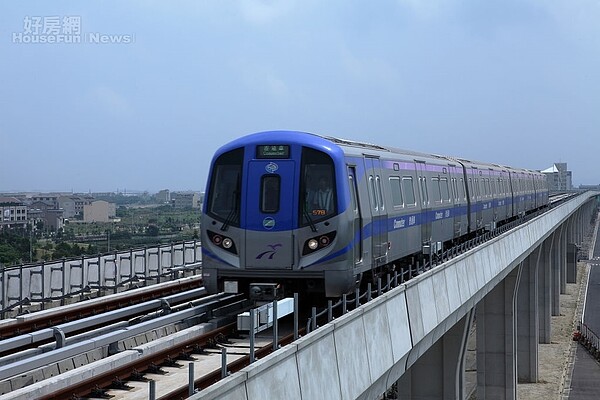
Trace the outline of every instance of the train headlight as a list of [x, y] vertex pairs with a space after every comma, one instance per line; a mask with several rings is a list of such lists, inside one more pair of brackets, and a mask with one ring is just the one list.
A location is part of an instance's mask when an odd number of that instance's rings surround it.
[[307, 255], [311, 253], [322, 249], [331, 245], [336, 236], [336, 231], [333, 231], [320, 236], [315, 237], [307, 239], [304, 243], [302, 255]]
[[212, 243], [220, 248], [229, 252], [238, 255], [234, 240], [232, 238], [207, 230], [207, 234], [209, 238]]

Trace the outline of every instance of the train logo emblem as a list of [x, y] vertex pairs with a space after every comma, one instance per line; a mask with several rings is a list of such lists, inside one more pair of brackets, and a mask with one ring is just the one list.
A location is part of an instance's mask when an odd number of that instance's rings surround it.
[[269, 173], [273, 173], [277, 171], [279, 167], [278, 166], [276, 163], [270, 162], [270, 163], [266, 165], [265, 170]]
[[270, 217], [267, 217], [263, 219], [263, 227], [268, 230], [270, 230], [274, 228], [276, 223], [274, 218]]
[[272, 245], [266, 245], [272, 250], [268, 250], [264, 252], [259, 254], [256, 258], [257, 259], [261, 259], [265, 256], [268, 255], [268, 259], [273, 259], [273, 258], [276, 253], [278, 248], [283, 246], [281, 245], [283, 244], [274, 244]]

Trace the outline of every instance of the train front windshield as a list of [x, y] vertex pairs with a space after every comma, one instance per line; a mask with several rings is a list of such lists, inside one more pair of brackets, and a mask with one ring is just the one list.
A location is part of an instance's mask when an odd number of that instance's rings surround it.
[[244, 154], [243, 147], [223, 154], [215, 161], [209, 194], [208, 205], [208, 213], [215, 218], [234, 226], [239, 226], [240, 220], [240, 201], [242, 170], [242, 165]]
[[301, 195], [300, 213], [301, 212], [300, 220], [304, 226], [329, 218], [337, 213], [337, 201], [334, 168], [333, 160], [326, 154], [322, 152], [308, 148], [304, 148], [302, 154], [301, 181], [300, 183]]

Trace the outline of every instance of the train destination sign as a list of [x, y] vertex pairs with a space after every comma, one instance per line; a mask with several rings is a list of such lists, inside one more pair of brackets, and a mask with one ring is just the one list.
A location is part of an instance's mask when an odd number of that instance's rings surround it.
[[258, 145], [257, 148], [257, 159], [266, 159], [270, 158], [281, 159], [285, 159], [290, 157], [290, 145]]

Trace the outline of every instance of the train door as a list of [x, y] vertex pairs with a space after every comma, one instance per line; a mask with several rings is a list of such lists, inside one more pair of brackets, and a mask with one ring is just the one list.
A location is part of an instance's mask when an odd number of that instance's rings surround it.
[[369, 198], [372, 217], [372, 251], [374, 263], [373, 267], [379, 266], [386, 263], [388, 247], [387, 220], [387, 213], [384, 202], [382, 182], [381, 163], [379, 158], [366, 156], [365, 161], [365, 165], [367, 173]]
[[294, 262], [293, 239], [292, 229], [295, 225], [294, 220], [298, 202], [294, 185], [295, 169], [295, 162], [290, 160], [263, 160], [250, 162], [248, 170], [246, 188], [246, 201], [247, 207], [243, 211], [245, 215], [246, 236], [245, 240], [246, 244], [245, 261], [246, 268], [277, 269], [292, 269]]
[[357, 183], [356, 178], [356, 168], [353, 166], [348, 166], [348, 175], [351, 198], [351, 205], [353, 216], [353, 257], [355, 265], [362, 262], [362, 246], [363, 242], [362, 233], [362, 220], [360, 208]]
[[426, 162], [416, 160], [415, 164], [417, 173], [420, 197], [421, 217], [420, 223], [421, 225], [421, 231], [422, 243], [426, 244], [431, 242], [432, 232], [431, 233], [432, 223], [429, 217], [430, 211], [430, 205], [427, 180]]

